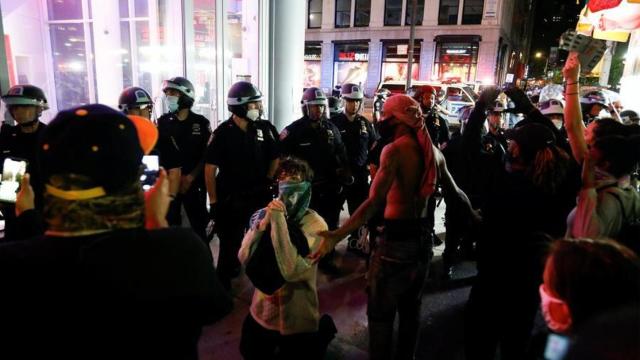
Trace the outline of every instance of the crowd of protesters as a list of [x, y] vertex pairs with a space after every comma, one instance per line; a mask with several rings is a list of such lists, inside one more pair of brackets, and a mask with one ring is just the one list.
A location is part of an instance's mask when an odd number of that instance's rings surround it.
[[[367, 259], [369, 357], [373, 359], [413, 359], [418, 336], [422, 292], [436, 243], [434, 214], [437, 194], [446, 202], [444, 275], [449, 280], [462, 253], [476, 259], [477, 270], [464, 314], [465, 353], [467, 359], [542, 359], [561, 341], [568, 343], [566, 359], [639, 359], [640, 295], [640, 197], [638, 190], [640, 131], [637, 114], [631, 110], [617, 111], [602, 92], [581, 93], [577, 56], [571, 53], [564, 68], [564, 95], [537, 103], [518, 87], [484, 89], [474, 105], [460, 110], [460, 128], [453, 133], [431, 85], [379, 100], [375, 123], [362, 116], [364, 93], [359, 84], [343, 84], [337, 97], [329, 97], [319, 88], [306, 88], [301, 99], [302, 117], [279, 132], [264, 116], [260, 89], [241, 80], [228, 90], [227, 103], [231, 117], [212, 132], [208, 120], [192, 111], [196, 92], [190, 81], [179, 76], [163, 82], [165, 114], [152, 121], [154, 101], [145, 89], [134, 87], [122, 91], [118, 110], [97, 103], [60, 111], [48, 125], [38, 119], [48, 108], [45, 93], [33, 85], [15, 85], [2, 98], [16, 124], [0, 128], [1, 159], [26, 160], [27, 168], [15, 200], [1, 203], [6, 228], [0, 247], [0, 283], [3, 289], [0, 352], [24, 358], [40, 357], [83, 358], [197, 358], [201, 329], [230, 313], [234, 279], [244, 272], [255, 287], [250, 310], [244, 322], [239, 352], [246, 359], [322, 359], [337, 330], [330, 316], [320, 314], [317, 281], [318, 269], [334, 277], [344, 273], [334, 262], [336, 243], [348, 237], [347, 250]], [[142, 189], [143, 155], [158, 155], [161, 166], [154, 185]], [[216, 265], [209, 244], [216, 233], [220, 250]], [[346, 201], [350, 218], [344, 222], [338, 220]], [[545, 330], [534, 326], [538, 317], [547, 321]], [[394, 346], [394, 319], [399, 318]]]

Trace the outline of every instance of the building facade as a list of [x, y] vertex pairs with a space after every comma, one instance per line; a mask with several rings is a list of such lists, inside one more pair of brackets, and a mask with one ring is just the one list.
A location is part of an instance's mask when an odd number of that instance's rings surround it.
[[[508, 80], [524, 77], [529, 50], [533, 22], [534, 0], [417, 0], [417, 10], [415, 16], [414, 56], [411, 77], [416, 80], [431, 80], [493, 83], [500, 84]], [[360, 83], [368, 96], [372, 96], [381, 80], [406, 80], [412, 0], [307, 0], [307, 28], [305, 38], [305, 64], [304, 87], [317, 86], [327, 91], [346, 82]]]

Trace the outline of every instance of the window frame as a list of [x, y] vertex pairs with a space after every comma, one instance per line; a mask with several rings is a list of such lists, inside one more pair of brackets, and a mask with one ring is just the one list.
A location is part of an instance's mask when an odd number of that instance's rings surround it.
[[462, 9], [461, 13], [461, 18], [460, 23], [463, 25], [478, 25], [482, 23], [483, 12], [484, 8], [485, 0], [472, 0], [475, 1], [479, 1], [483, 4], [480, 8], [479, 17], [479, 21], [477, 22], [465, 22], [465, 10], [468, 9], [467, 4], [468, 1], [471, 1], [469, 0], [464, 0]]
[[[353, 26], [355, 27], [369, 27], [371, 19], [371, 0], [354, 0], [354, 5]], [[364, 24], [359, 24], [357, 21], [358, 17], [357, 17], [359, 10], [359, 2], [361, 2], [362, 1], [368, 1], [368, 5], [366, 10], [368, 21]]]
[[53, 81], [53, 91], [55, 94], [56, 107], [59, 111], [64, 109], [59, 107], [59, 101], [57, 85], [55, 63], [56, 65], [55, 51], [54, 47], [52, 25], [72, 25], [74, 24], [82, 26], [84, 41], [84, 65], [86, 66], [87, 78], [88, 97], [89, 103], [96, 103], [98, 98], [97, 93], [97, 89], [96, 68], [94, 42], [93, 36], [94, 33], [92, 12], [90, 0], [81, 0], [82, 12], [82, 19], [77, 19], [55, 20], [50, 19], [49, 6], [49, 0], [42, 0], [44, 7], [45, 24], [47, 33], [46, 40], [48, 52], [51, 57], [51, 73]]
[[[403, 16], [403, 6], [404, 0], [385, 0], [385, 5], [383, 17], [383, 26], [402, 26]], [[400, 1], [399, 8], [398, 6], [399, 16], [398, 23], [396, 24], [391, 24], [387, 22], [388, 17], [387, 16], [389, 8], [388, 5], [390, 1]]]
[[[424, 21], [425, 0], [417, 0], [417, 10], [418, 12], [417, 17], [416, 26], [422, 26]], [[412, 1], [413, 0], [406, 0], [405, 11], [405, 17], [404, 24], [407, 26], [411, 26], [410, 9]], [[419, 3], [422, 2], [422, 4]]]
[[[346, 28], [351, 27], [352, 11], [351, 4], [352, 6], [352, 1], [350, 0], [335, 0], [334, 13], [334, 27], [337, 28]], [[338, 24], [339, 14], [347, 14], [347, 18], [348, 20], [346, 24]], [[348, 10], [339, 10], [338, 3], [340, 2], [349, 4], [348, 5]]]
[[454, 23], [449, 22], [445, 23], [441, 22], [441, 18], [442, 8], [443, 10], [442, 4], [444, 0], [439, 0], [438, 9], [438, 25], [459, 25], [460, 21], [460, 16], [461, 10], [460, 6], [461, 4], [461, 0], [455, 0], [457, 3], [456, 7], [457, 9], [455, 19], [456, 19]]
[[[307, 5], [307, 29], [320, 29], [322, 26], [322, 14], [323, 0], [308, 0]], [[320, 14], [320, 21], [318, 25], [319, 26], [312, 26], [311, 23], [311, 15], [313, 14]], [[318, 1], [320, 4], [320, 11], [318, 12], [312, 12], [311, 9], [311, 2], [313, 1]]]

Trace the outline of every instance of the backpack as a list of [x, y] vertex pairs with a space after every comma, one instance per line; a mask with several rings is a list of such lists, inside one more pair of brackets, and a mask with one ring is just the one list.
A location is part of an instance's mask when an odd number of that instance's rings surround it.
[[[636, 254], [640, 255], [640, 214], [636, 213], [635, 212], [636, 205], [632, 206], [632, 210], [634, 213], [628, 215], [625, 211], [625, 207], [619, 194], [615, 192], [607, 192], [617, 200], [621, 208], [622, 218], [622, 226], [617, 236], [613, 237], [615, 240], [633, 250]], [[636, 190], [632, 188], [627, 189], [619, 189], [622, 191], [630, 191], [634, 192], [633, 199], [633, 205], [640, 201], [640, 196]], [[614, 184], [611, 186], [604, 187], [606, 188], [618, 185]], [[603, 188], [598, 190], [605, 189]]]
[[[245, 273], [256, 288], [267, 295], [272, 295], [286, 283], [286, 281], [280, 272], [272, 242], [271, 233], [271, 225], [268, 225], [258, 242], [253, 252], [246, 265]], [[299, 255], [303, 257], [307, 256], [310, 252], [309, 246], [306, 238], [301, 229], [300, 225], [292, 221], [287, 221], [287, 226], [291, 243], [296, 247]]]

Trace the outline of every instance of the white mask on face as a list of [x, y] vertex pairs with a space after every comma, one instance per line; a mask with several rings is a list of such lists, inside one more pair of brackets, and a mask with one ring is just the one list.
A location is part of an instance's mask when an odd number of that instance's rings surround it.
[[[572, 322], [567, 304], [562, 300], [554, 297], [547, 292], [543, 284], [541, 284], [539, 290], [541, 301], [541, 309], [546, 322], [549, 329], [558, 333], [565, 333], [570, 329]], [[550, 310], [553, 306], [555, 311]]]
[[563, 125], [563, 120], [557, 120], [553, 119], [552, 121], [555, 126], [557, 129], [561, 129]]
[[246, 118], [252, 121], [253, 121], [257, 120], [260, 116], [260, 110], [258, 109], [249, 109], [246, 114]]
[[179, 106], [178, 104], [179, 98], [178, 96], [166, 96], [167, 105], [170, 112], [174, 112], [178, 110]]

